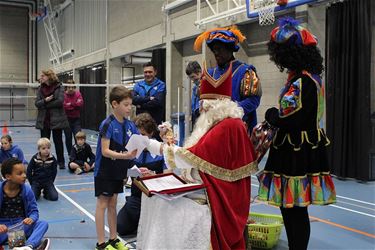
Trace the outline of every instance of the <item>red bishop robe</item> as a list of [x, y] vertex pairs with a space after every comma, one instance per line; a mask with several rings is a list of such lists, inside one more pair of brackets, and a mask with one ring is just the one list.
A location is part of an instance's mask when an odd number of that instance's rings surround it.
[[206, 184], [207, 193], [212, 215], [211, 242], [213, 249], [227, 250], [236, 249], [246, 249], [245, 243], [243, 235], [248, 217], [250, 205], [251, 187], [251, 173], [257, 169], [256, 157], [251, 143], [242, 120], [238, 118], [226, 118], [213, 127], [199, 140], [197, 144], [187, 149], [183, 149], [177, 150], [176, 154], [183, 158], [198, 168], [203, 183]]

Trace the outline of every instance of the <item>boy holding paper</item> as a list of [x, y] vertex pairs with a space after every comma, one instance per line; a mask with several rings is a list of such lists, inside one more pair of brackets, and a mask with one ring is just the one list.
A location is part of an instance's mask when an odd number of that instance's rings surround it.
[[[95, 218], [98, 241], [95, 250], [112, 250], [117, 249], [122, 250], [127, 249], [117, 237], [117, 216], [116, 206], [118, 193], [123, 193], [123, 179], [125, 179], [127, 174], [127, 169], [133, 166], [131, 159], [136, 158], [137, 150], [127, 152], [125, 148], [132, 134], [138, 134], [135, 124], [126, 118], [130, 116], [132, 105], [132, 92], [123, 86], [116, 86], [110, 91], [109, 100], [114, 112], [102, 122], [99, 129], [100, 130], [97, 147], [94, 173], [95, 195], [97, 199]], [[109, 226], [109, 240], [105, 242], [104, 221], [105, 210], [107, 210], [107, 218]]]

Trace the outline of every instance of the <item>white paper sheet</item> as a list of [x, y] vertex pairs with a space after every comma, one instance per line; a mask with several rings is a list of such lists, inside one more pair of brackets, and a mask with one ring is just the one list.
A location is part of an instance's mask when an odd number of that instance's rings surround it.
[[158, 192], [165, 190], [181, 188], [185, 187], [201, 185], [202, 184], [191, 183], [193, 184], [186, 184], [177, 179], [175, 176], [171, 175], [167, 175], [161, 177], [143, 180], [143, 182], [148, 189], [148, 190]]
[[135, 134], [133, 134], [130, 138], [126, 146], [126, 149], [130, 152], [131, 152], [136, 149], [137, 149], [137, 153], [136, 158], [138, 158], [141, 154], [144, 149], [149, 145], [149, 138], [146, 136]]
[[138, 177], [142, 175], [141, 172], [141, 171], [135, 164], [132, 168], [128, 169], [127, 174], [128, 177]]

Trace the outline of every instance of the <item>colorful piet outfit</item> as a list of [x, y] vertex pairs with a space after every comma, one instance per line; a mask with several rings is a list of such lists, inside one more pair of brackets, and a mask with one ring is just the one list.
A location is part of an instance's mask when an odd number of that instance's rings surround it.
[[[257, 119], [256, 110], [259, 106], [262, 93], [259, 77], [257, 75], [255, 67], [240, 61], [233, 58], [233, 60], [222, 67], [218, 66], [207, 70], [208, 74], [216, 80], [218, 80], [226, 74], [231, 63], [232, 83], [232, 100], [238, 104], [244, 111], [244, 115], [241, 119], [247, 123], [249, 132], [251, 132], [253, 127], [257, 124]], [[202, 33], [196, 40], [194, 45], [197, 52], [201, 49], [201, 43], [206, 39], [206, 45], [210, 47], [216, 42], [233, 45], [233, 51], [237, 52], [239, 49], [238, 43], [243, 41], [245, 38], [239, 30], [235, 27], [231, 27], [229, 28], [218, 28]]]
[[[320, 126], [320, 122], [324, 111], [324, 86], [320, 77], [305, 71], [298, 73], [290, 71], [285, 85], [282, 89], [279, 98], [279, 109], [273, 108], [266, 111], [266, 120], [272, 125], [279, 128], [273, 140], [264, 171], [258, 176], [260, 184], [259, 189], [259, 199], [267, 201], [271, 204], [284, 208], [305, 207], [311, 204], [320, 205], [325, 205], [337, 202], [334, 184], [330, 172], [326, 148], [331, 143]], [[278, 26], [271, 33], [271, 41], [279, 44], [296, 45], [300, 48], [304, 46], [317, 46], [317, 41], [313, 34], [299, 24], [296, 20], [289, 18], [281, 19]]]
[[302, 74], [296, 74], [292, 72], [288, 75], [288, 80], [284, 87], [281, 91], [279, 99], [279, 110], [275, 109], [270, 109], [266, 114], [267, 121], [273, 125], [279, 128], [273, 140], [266, 165], [264, 170], [259, 177], [260, 184], [259, 191], [259, 199], [267, 201], [273, 205], [287, 208], [295, 206], [303, 207], [311, 204], [320, 205], [330, 204], [336, 202], [336, 194], [329, 168], [326, 148], [330, 143], [323, 130], [319, 125], [320, 120], [323, 114], [324, 106], [324, 93], [321, 78], [316, 75], [312, 75], [307, 72], [302, 72]]

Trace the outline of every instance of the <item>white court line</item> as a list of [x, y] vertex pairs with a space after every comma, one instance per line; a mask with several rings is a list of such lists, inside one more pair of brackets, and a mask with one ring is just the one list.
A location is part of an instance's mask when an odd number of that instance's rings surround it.
[[362, 208], [368, 210], [375, 211], [375, 209], [373, 208], [368, 207], [354, 204], [355, 203], [345, 202], [341, 200], [339, 200], [339, 203], [342, 204], [347, 204], [351, 206]]
[[80, 183], [74, 183], [68, 184], [64, 184], [54, 185], [57, 187], [63, 187], [70, 186], [83, 185], [94, 184], [94, 182], [82, 182]]
[[342, 207], [336, 205], [330, 204], [331, 205], [327, 205], [329, 206], [344, 210], [349, 211], [355, 213], [356, 213], [367, 216], [374, 218], [375, 218], [375, 215], [365, 213], [355, 210]]
[[[360, 203], [361, 203], [369, 205], [375, 206], [375, 203], [372, 203], [364, 201], [351, 198], [343, 196], [336, 195], [337, 198], [345, 199], [353, 201]], [[257, 180], [258, 180], [256, 176], [252, 175], [251, 177]]]
[[[61, 195], [65, 198], [71, 203], [75, 206], [85, 214], [92, 220], [95, 222], [95, 217], [84, 208], [72, 199], [62, 191], [58, 188], [56, 186], [56, 189], [60, 195]], [[106, 226], [105, 225], [105, 229], [108, 233], [109, 232], [109, 228]]]
[[[93, 221], [95, 222], [95, 217], [85, 209], [72, 199], [62, 191], [58, 188], [55, 186], [59, 194], [60, 194], [75, 206], [85, 214]], [[118, 237], [124, 244], [128, 244], [127, 242], [120, 237]], [[105, 232], [106, 230], [109, 234], [109, 230], [108, 226], [105, 225]]]
[[372, 203], [359, 200], [350, 198], [348, 197], [336, 195], [336, 197], [349, 200], [354, 201], [359, 203], [363, 203], [369, 205], [375, 206], [375, 203]]
[[[58, 193], [68, 200], [71, 203], [75, 206], [86, 215], [93, 221], [95, 222], [95, 217], [84, 208], [81, 206], [67, 195], [65, 193], [55, 186]], [[124, 244], [128, 244], [128, 242], [127, 242], [120, 237], [118, 237]], [[105, 232], [106, 230], [109, 234], [109, 230], [108, 226], [105, 225]]]
[[[327, 205], [329, 206], [344, 210], [359, 214], [367, 216], [374, 218], [375, 218], [375, 215], [364, 213], [356, 210], [345, 208], [337, 205], [329, 204], [331, 205]], [[251, 184], [251, 186], [259, 187], [259, 185], [255, 184]], [[267, 203], [266, 205], [268, 205]]]

